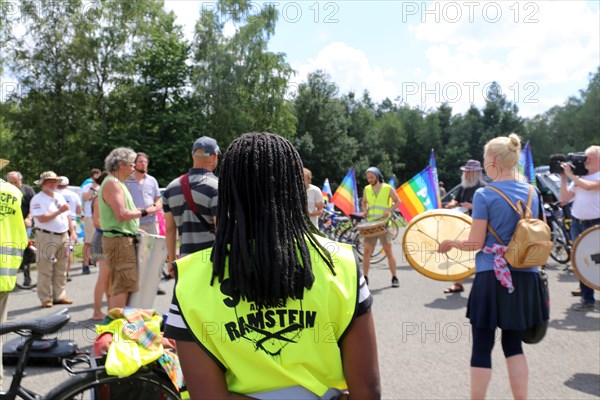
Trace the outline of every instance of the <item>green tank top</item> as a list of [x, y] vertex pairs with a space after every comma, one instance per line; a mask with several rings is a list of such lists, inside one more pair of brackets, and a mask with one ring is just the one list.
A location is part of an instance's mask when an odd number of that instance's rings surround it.
[[324, 247], [330, 250], [335, 267], [334, 276], [319, 256], [311, 256], [312, 268], [315, 278], [313, 288], [305, 291], [303, 300], [290, 300], [273, 308], [259, 308], [255, 303], [243, 300], [229, 285], [229, 279], [210, 285], [212, 275], [211, 248], [197, 252], [177, 260], [177, 280], [175, 291], [181, 314], [193, 335], [223, 370], [230, 391], [261, 398], [258, 394], [270, 393], [272, 398], [301, 398], [295, 390], [306, 390], [318, 396], [333, 392], [338, 394], [347, 387], [343, 371], [339, 343], [354, 317], [358, 301], [358, 272], [353, 251], [350, 246], [320, 238], [316, 238]]
[[102, 184], [100, 188], [98, 199], [100, 215], [100, 220], [101, 228], [104, 232], [104, 236], [109, 237], [116, 237], [124, 235], [113, 233], [116, 231], [128, 235], [136, 235], [139, 227], [139, 219], [135, 219], [122, 222], [118, 220], [110, 206], [104, 201], [102, 193], [105, 185], [109, 179], [114, 179], [118, 181], [125, 197], [125, 205], [128, 210], [137, 210], [131, 195], [125, 184], [112, 175], [108, 175]]

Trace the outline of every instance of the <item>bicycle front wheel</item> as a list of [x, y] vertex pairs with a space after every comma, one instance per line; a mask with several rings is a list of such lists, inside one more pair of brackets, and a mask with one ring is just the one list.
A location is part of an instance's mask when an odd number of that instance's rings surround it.
[[92, 372], [73, 376], [47, 394], [46, 399], [57, 400], [85, 399], [112, 400], [142, 399], [147, 400], [173, 400], [182, 398], [166, 375], [150, 368], [144, 368], [133, 375], [121, 378], [107, 375], [105, 371], [97, 373]]

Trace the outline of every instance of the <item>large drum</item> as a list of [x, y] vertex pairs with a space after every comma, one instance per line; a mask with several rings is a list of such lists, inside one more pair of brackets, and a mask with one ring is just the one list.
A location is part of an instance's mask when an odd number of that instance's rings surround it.
[[388, 219], [383, 219], [375, 221], [368, 222], [364, 222], [356, 226], [357, 229], [360, 235], [366, 238], [373, 237], [381, 236], [387, 232], [387, 225]]
[[128, 306], [137, 308], [150, 309], [154, 308], [154, 303], [161, 277], [163, 268], [167, 255], [165, 237], [157, 235], [147, 234], [139, 234], [138, 239], [138, 291], [130, 294], [128, 302]]
[[409, 264], [418, 272], [432, 279], [443, 281], [456, 281], [465, 279], [475, 273], [475, 251], [462, 251], [454, 248], [444, 255], [437, 252], [440, 243], [445, 240], [468, 240], [472, 221], [471, 217], [454, 210], [437, 209], [424, 212], [413, 218], [406, 228], [403, 238], [403, 252]]
[[596, 290], [600, 290], [600, 225], [591, 227], [587, 229], [579, 235], [573, 246], [571, 254], [571, 262], [573, 269], [579, 280], [591, 288]]

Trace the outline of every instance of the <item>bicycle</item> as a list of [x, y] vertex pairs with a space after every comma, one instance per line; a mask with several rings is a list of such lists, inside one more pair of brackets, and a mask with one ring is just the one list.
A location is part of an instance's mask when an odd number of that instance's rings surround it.
[[323, 233], [329, 238], [333, 240], [338, 240], [339, 235], [343, 229], [349, 226], [349, 219], [338, 212], [325, 209], [324, 212], [323, 217], [319, 219], [319, 230]]
[[[350, 214], [351, 224], [345, 227], [338, 236], [337, 240], [343, 243], [351, 244], [354, 248], [357, 254], [358, 260], [362, 263], [364, 251], [364, 237], [360, 235], [357, 226], [365, 217], [361, 214], [354, 214]], [[382, 261], [387, 257], [380, 242], [378, 241], [373, 250], [371, 257], [371, 263], [378, 263]], [[395, 223], [389, 226], [396, 226]], [[394, 233], [397, 237], [398, 232]]]
[[547, 222], [551, 229], [551, 239], [554, 245], [550, 255], [552, 259], [561, 264], [565, 264], [569, 263], [572, 246], [572, 242], [570, 232], [570, 207], [567, 205], [561, 208], [559, 201], [555, 202], [543, 204]]
[[[15, 368], [9, 391], [0, 393], [0, 400], [12, 400], [18, 398], [29, 400], [39, 399], [56, 400], [79, 399], [124, 399], [128, 398], [137, 399], [181, 399], [180, 395], [163, 370], [150, 365], [141, 367], [136, 373], [130, 376], [121, 378], [107, 374], [104, 365], [98, 365], [98, 359], [85, 355], [79, 355], [69, 359], [63, 359], [63, 368], [73, 376], [54, 388], [44, 397], [25, 388], [21, 384], [34, 341], [57, 332], [70, 321], [69, 310], [65, 309], [58, 313], [30, 320], [5, 322], [0, 325], [0, 336], [14, 332], [26, 338], [24, 342], [23, 349]], [[83, 369], [75, 368], [78, 364], [87, 364], [88, 368]]]

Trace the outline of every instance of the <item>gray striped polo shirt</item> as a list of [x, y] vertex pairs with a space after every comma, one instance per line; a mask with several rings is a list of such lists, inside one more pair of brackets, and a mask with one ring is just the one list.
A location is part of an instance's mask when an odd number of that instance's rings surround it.
[[[163, 212], [171, 212], [178, 230], [180, 247], [180, 257], [212, 246], [214, 241], [214, 235], [206, 230], [205, 224], [201, 223], [188, 205], [182, 191], [179, 176], [169, 184], [163, 194]], [[190, 185], [193, 199], [200, 215], [208, 224], [212, 224], [213, 218], [217, 212], [218, 188], [218, 178], [211, 172], [205, 169], [191, 168], [189, 172]]]

